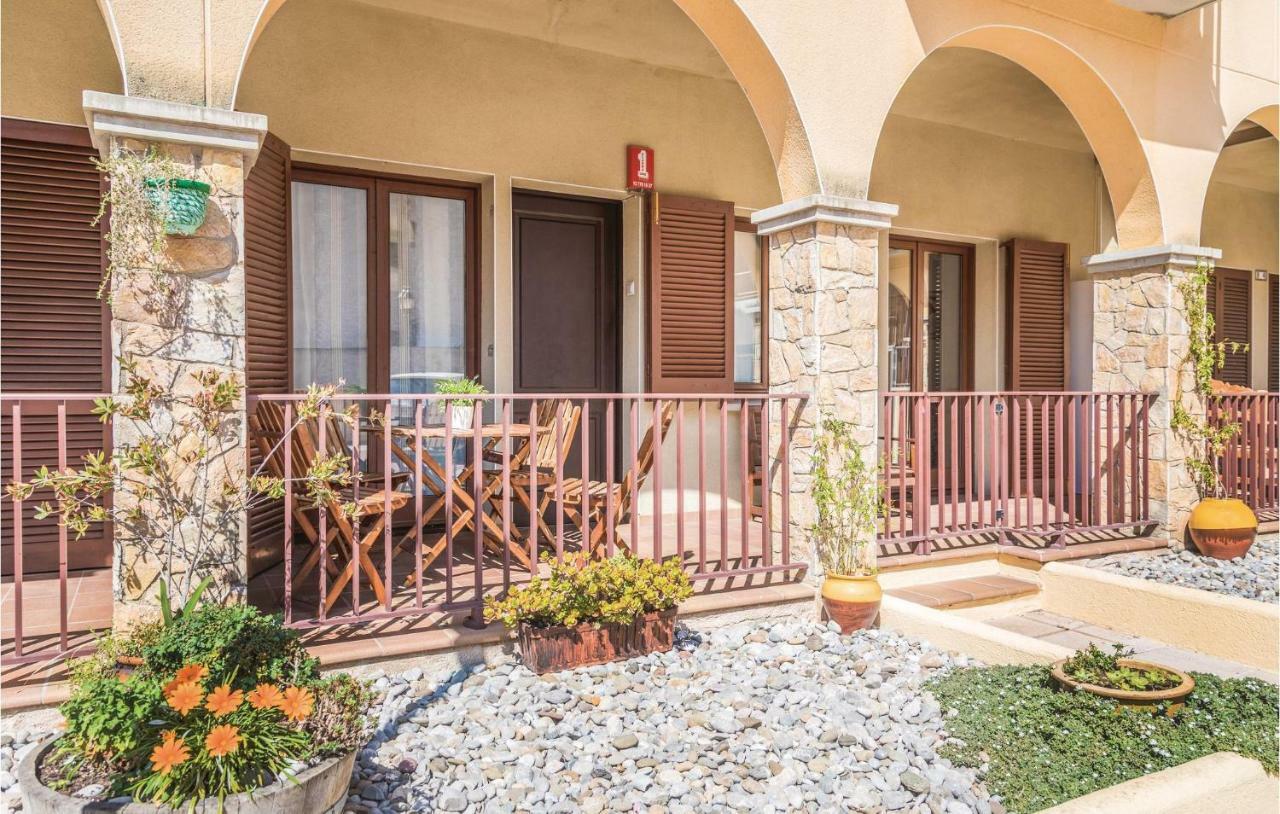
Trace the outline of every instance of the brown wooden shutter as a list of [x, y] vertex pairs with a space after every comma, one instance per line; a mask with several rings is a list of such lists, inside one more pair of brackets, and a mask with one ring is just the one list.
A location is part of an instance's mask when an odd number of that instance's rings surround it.
[[[1220, 267], [1215, 269], [1208, 296], [1208, 305], [1214, 318], [1214, 330], [1215, 342], [1236, 342], [1246, 346], [1251, 340], [1251, 320], [1250, 316], [1251, 296], [1251, 279], [1248, 271]], [[1216, 374], [1216, 378], [1227, 383], [1248, 387], [1250, 382], [1251, 349], [1244, 349], [1234, 352], [1228, 347], [1223, 366]]]
[[1006, 243], [1009, 315], [1008, 372], [1009, 389], [1021, 391], [1063, 391], [1069, 388], [1069, 248], [1067, 244], [1014, 238]]
[[1272, 392], [1280, 392], [1280, 276], [1270, 273], [1268, 285], [1268, 313], [1269, 317], [1268, 346], [1269, 360], [1268, 375], [1269, 381], [1268, 390]]
[[649, 369], [650, 389], [655, 392], [728, 392], [733, 390], [732, 344], [733, 340], [732, 310], [734, 209], [732, 203], [664, 195], [656, 198], [657, 217], [652, 227], [650, 277], [650, 342]]
[[[97, 153], [85, 128], [4, 118], [0, 125], [0, 387], [8, 396], [23, 393], [98, 393], [110, 390], [109, 311], [97, 294], [102, 279], [104, 251], [103, 230], [94, 224], [102, 191], [102, 178], [94, 163]], [[26, 478], [41, 465], [58, 465], [56, 403], [27, 402], [22, 411], [22, 464]], [[58, 528], [55, 520], [34, 521], [34, 503], [52, 496], [38, 494], [24, 505], [24, 575], [58, 571]], [[67, 409], [67, 464], [77, 466], [85, 453], [109, 448], [109, 434], [85, 403]], [[83, 539], [68, 541], [68, 568], [76, 570], [109, 566], [111, 558], [110, 542], [100, 527], [94, 527]], [[13, 423], [8, 405], [0, 419], [0, 484], [12, 482]], [[13, 544], [10, 500], [0, 501], [0, 571], [11, 574]]]
[[[291, 392], [291, 216], [290, 203], [291, 163], [289, 146], [273, 134], [267, 134], [258, 157], [245, 181], [246, 357], [246, 385], [251, 394], [281, 394]], [[249, 573], [253, 576], [280, 561], [283, 555], [283, 505], [276, 504], [257, 507], [249, 513]], [[250, 464], [251, 472], [259, 466], [261, 455], [251, 443]]]

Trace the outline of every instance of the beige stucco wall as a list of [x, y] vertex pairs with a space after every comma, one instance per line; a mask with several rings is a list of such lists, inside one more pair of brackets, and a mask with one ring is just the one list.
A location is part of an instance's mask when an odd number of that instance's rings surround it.
[[109, 32], [94, 0], [4, 0], [0, 7], [0, 72], [3, 84], [0, 90], [0, 111], [5, 115], [55, 122], [83, 125], [85, 120], [81, 100], [81, 90], [88, 89], [118, 93], [123, 90], [123, 82]]
[[[900, 213], [894, 221], [893, 233], [975, 244], [974, 386], [979, 390], [1003, 388], [1005, 292], [999, 243], [1017, 237], [1069, 243], [1073, 277], [1084, 277], [1080, 259], [1098, 250], [1100, 213], [1097, 166], [1091, 154], [1041, 145], [898, 115], [890, 115], [881, 138], [871, 179], [871, 198], [900, 205]], [[887, 346], [887, 286], [881, 281], [881, 347]], [[881, 383], [887, 385], [887, 365], [881, 365]]]
[[[537, 188], [607, 198], [625, 198], [625, 145], [638, 142], [655, 148], [658, 185], [665, 192], [735, 201], [745, 211], [777, 203], [781, 199], [769, 149], [742, 90], [732, 81], [509, 34], [343, 1], [292, 0], [273, 18], [252, 53], [238, 93], [239, 108], [268, 115], [271, 129], [292, 145], [298, 157], [338, 164], [362, 163], [359, 158], [383, 160], [386, 168], [401, 173], [469, 178], [484, 183], [491, 192], [492, 216], [482, 215], [485, 232], [483, 344], [496, 346], [492, 357], [483, 352], [488, 384], [503, 390], [510, 388], [511, 307], [510, 194], [512, 187]], [[643, 277], [638, 259], [642, 225], [635, 216], [624, 219], [624, 286], [635, 282], [636, 294], [624, 297], [624, 331], [632, 350], [643, 340]], [[628, 352], [624, 365], [628, 390], [640, 388], [640, 361]]]
[[[1205, 205], [1202, 238], [1204, 245], [1222, 249], [1221, 266], [1249, 270], [1265, 269], [1271, 274], [1280, 273], [1280, 240], [1277, 227], [1280, 222], [1280, 198], [1273, 192], [1214, 181], [1210, 186]], [[1268, 346], [1267, 282], [1258, 279], [1252, 278], [1251, 343], [1251, 384], [1258, 389], [1265, 388], [1267, 381], [1267, 354], [1280, 352]]]

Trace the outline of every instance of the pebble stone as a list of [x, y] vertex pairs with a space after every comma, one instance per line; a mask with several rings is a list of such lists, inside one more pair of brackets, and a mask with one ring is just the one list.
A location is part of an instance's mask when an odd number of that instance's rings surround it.
[[777, 621], [744, 624], [699, 634], [680, 628], [673, 652], [537, 677], [511, 657], [441, 677], [402, 674], [383, 677], [376, 683], [382, 694], [372, 741], [360, 753], [345, 809], [353, 814], [409, 811], [498, 812], [774, 812], [835, 810], [990, 814], [1001, 809], [974, 770], [954, 766], [937, 751], [948, 739], [943, 711], [921, 685], [939, 671], [977, 663], [887, 631], [864, 631], [848, 637], [815, 622]]
[[1106, 556], [1086, 561], [1089, 566], [1129, 576], [1269, 603], [1280, 603], [1280, 540], [1273, 534], [1259, 537], [1244, 557], [1226, 561], [1204, 556], [1190, 550], [1175, 552], [1169, 551], [1154, 555], [1137, 552]]
[[[360, 751], [343, 810], [352, 814], [416, 811], [507, 813], [512, 812], [698, 812], [885, 811], [912, 814], [1004, 814], [998, 798], [991, 797], [976, 770], [954, 766], [937, 752], [948, 739], [944, 713], [922, 685], [929, 678], [953, 667], [978, 664], [892, 632], [866, 631], [843, 637], [832, 627], [794, 620], [744, 624], [701, 633], [679, 628], [676, 648], [668, 653], [543, 676], [533, 674], [511, 657], [435, 677], [417, 669], [378, 678], [373, 685], [381, 697], [373, 712], [376, 723], [370, 742]], [[21, 801], [11, 769], [46, 733], [19, 731], [0, 736], [0, 810], [20, 811]]]

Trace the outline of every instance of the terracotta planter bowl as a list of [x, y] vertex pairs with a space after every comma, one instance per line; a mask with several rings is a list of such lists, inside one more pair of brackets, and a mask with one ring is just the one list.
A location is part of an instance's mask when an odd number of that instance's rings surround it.
[[1188, 528], [1195, 546], [1201, 553], [1214, 558], [1227, 560], [1245, 556], [1255, 541], [1258, 522], [1255, 513], [1240, 499], [1228, 499], [1206, 498], [1195, 506], [1188, 521]]
[[[330, 758], [300, 773], [294, 782], [285, 781], [255, 791], [252, 796], [241, 794], [227, 797], [221, 810], [216, 799], [204, 799], [189, 810], [185, 805], [178, 810], [198, 814], [217, 814], [220, 810], [226, 814], [334, 814], [341, 811], [345, 803], [356, 755], [354, 751], [344, 756]], [[17, 768], [17, 779], [22, 792], [24, 814], [72, 814], [107, 812], [122, 814], [172, 814], [173, 808], [141, 802], [114, 803], [104, 800], [95, 802], [66, 795], [48, 788], [39, 782], [36, 769], [39, 763], [52, 748], [57, 738], [52, 738], [30, 752]]]
[[673, 647], [677, 608], [646, 614], [628, 624], [604, 624], [586, 623], [571, 627], [537, 628], [522, 624], [519, 629], [518, 638], [522, 661], [532, 671], [539, 674], [627, 659], [669, 650]]
[[827, 573], [824, 579], [821, 591], [823, 606], [828, 618], [837, 622], [843, 634], [870, 627], [877, 618], [882, 598], [882, 590], [875, 575], [851, 576]]
[[1131, 709], [1153, 712], [1162, 704], [1166, 704], [1165, 714], [1171, 717], [1177, 714], [1185, 705], [1186, 699], [1194, 689], [1195, 683], [1191, 676], [1183, 672], [1166, 666], [1130, 659], [1119, 659], [1119, 665], [1126, 667], [1149, 670], [1156, 669], [1173, 674], [1181, 679], [1181, 683], [1173, 688], [1154, 691], [1132, 691], [1120, 690], [1078, 681], [1066, 675], [1063, 669], [1066, 660], [1056, 661], [1051, 668], [1051, 674], [1056, 683], [1064, 689], [1081, 690], [1117, 701], [1120, 706]]

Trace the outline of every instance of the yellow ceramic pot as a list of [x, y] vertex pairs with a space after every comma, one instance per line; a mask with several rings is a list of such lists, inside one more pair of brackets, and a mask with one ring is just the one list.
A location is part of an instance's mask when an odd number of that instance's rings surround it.
[[828, 617], [839, 624], [842, 634], [869, 627], [877, 617], [883, 594], [876, 575], [852, 576], [827, 573], [821, 591], [822, 601]]
[[1255, 513], [1240, 499], [1205, 498], [1193, 508], [1187, 525], [1193, 541], [1200, 552], [1217, 559], [1233, 559], [1245, 555], [1255, 540], [1258, 522]]

